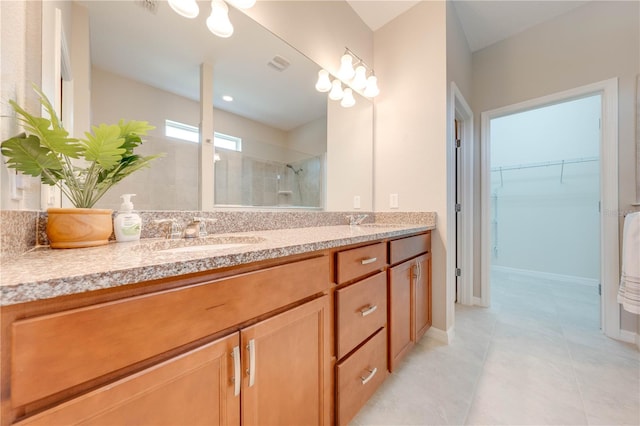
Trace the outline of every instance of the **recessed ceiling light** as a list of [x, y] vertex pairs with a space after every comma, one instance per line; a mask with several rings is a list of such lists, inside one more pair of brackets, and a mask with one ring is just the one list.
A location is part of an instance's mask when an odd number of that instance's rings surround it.
[[222, 98], [223, 100], [229, 102], [231, 102], [235, 99], [232, 96], [228, 95], [223, 95]]

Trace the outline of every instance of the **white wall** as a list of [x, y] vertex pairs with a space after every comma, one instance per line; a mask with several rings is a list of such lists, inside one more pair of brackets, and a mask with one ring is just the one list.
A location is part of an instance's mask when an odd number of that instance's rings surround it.
[[[491, 150], [492, 238], [492, 265], [573, 277], [592, 285], [599, 281], [599, 199], [599, 156], [601, 104], [601, 96], [592, 96], [502, 117], [491, 120]], [[588, 161], [580, 163], [556, 164], [562, 161], [577, 161], [581, 159]], [[549, 162], [557, 163], [550, 166], [541, 166]]]
[[381, 93], [375, 101], [374, 186], [374, 211], [391, 211], [389, 201], [390, 193], [398, 194], [400, 211], [435, 211], [437, 215], [437, 227], [432, 236], [433, 264], [433, 326], [441, 330], [448, 330], [452, 323], [452, 312], [448, 312], [445, 277], [447, 243], [446, 238], [447, 225], [446, 160], [447, 73], [446, 68], [446, 3], [426, 1], [418, 4], [374, 33], [375, 68], [380, 84]]
[[[636, 77], [640, 70], [640, 40], [639, 25], [640, 15], [638, 2], [593, 1], [553, 20], [531, 28], [515, 36], [474, 53], [472, 65], [473, 74], [471, 103], [476, 115], [476, 143], [479, 144], [479, 113], [527, 100], [615, 77], [619, 78], [619, 211], [631, 210], [630, 204], [636, 200], [634, 176], [637, 166], [635, 140], [635, 93]], [[621, 328], [635, 331], [638, 319], [624, 313]], [[480, 244], [480, 205], [476, 205], [476, 228], [478, 232], [475, 241]], [[477, 274], [474, 293], [479, 296], [479, 274]], [[479, 175], [477, 175], [475, 193], [480, 196]], [[476, 164], [479, 164], [479, 148], [477, 151]], [[479, 261], [475, 267], [478, 272], [480, 266]]]

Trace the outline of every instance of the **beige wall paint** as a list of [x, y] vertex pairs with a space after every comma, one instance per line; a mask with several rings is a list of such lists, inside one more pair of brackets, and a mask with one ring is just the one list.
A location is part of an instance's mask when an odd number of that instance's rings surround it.
[[360, 196], [360, 209], [366, 211], [372, 211], [373, 150], [372, 146], [373, 134], [373, 105], [356, 95], [357, 103], [352, 108], [342, 108], [338, 101], [328, 101], [327, 152], [327, 194], [325, 208], [329, 211], [347, 211], [354, 210], [354, 196]]
[[457, 15], [456, 10], [451, 1], [446, 1], [446, 7], [447, 61], [447, 77], [448, 81], [447, 90], [450, 90], [451, 82], [455, 83], [467, 102], [470, 102], [472, 83], [472, 55], [463, 30], [462, 25]]
[[[31, 82], [41, 85], [41, 4], [37, 2], [13, 1], [0, 1], [0, 66], [1, 70], [0, 87], [0, 140], [4, 140], [22, 132], [16, 120], [6, 117], [14, 117], [14, 112], [6, 100], [11, 99], [31, 112], [39, 111], [39, 103], [37, 97], [31, 87]], [[40, 208], [40, 202], [39, 179], [30, 177], [31, 188], [23, 193], [23, 200], [19, 201], [11, 200], [9, 182], [9, 173], [16, 173], [13, 169], [8, 169], [3, 162], [0, 166], [0, 208], [4, 210], [16, 210], [21, 209], [36, 210]], [[24, 27], [24, 31], [19, 30]]]
[[83, 135], [86, 131], [90, 130], [91, 118], [91, 59], [89, 19], [88, 10], [84, 7], [74, 3], [71, 9], [71, 15], [72, 19], [70, 31], [70, 57], [72, 70], [73, 92], [73, 102], [72, 106], [73, 116], [73, 125], [71, 128], [68, 123], [63, 123], [67, 129], [69, 129], [72, 136], [79, 137]]
[[400, 211], [435, 211], [437, 215], [437, 227], [432, 236], [433, 258], [433, 326], [441, 330], [448, 330], [452, 323], [451, 313], [447, 309], [445, 273], [447, 243], [446, 238], [446, 107], [447, 103], [446, 46], [446, 2], [425, 1], [418, 4], [377, 31], [374, 36], [376, 74], [379, 78], [381, 93], [375, 101], [374, 184], [374, 211], [390, 211], [389, 198], [392, 193], [398, 194]]
[[[615, 77], [619, 78], [619, 212], [609, 212], [615, 214], [632, 209], [630, 204], [636, 200], [635, 177], [637, 162], [635, 136], [635, 93], [636, 77], [640, 71], [640, 40], [639, 25], [640, 15], [638, 2], [594, 1], [553, 20], [539, 25], [501, 42], [474, 53], [472, 61], [472, 106], [476, 115], [476, 146], [479, 146], [479, 126], [480, 112], [486, 111]], [[635, 331], [638, 319], [626, 312], [622, 317], [622, 329]], [[476, 252], [479, 252], [480, 206], [478, 202], [476, 218]], [[474, 294], [479, 295], [480, 281], [477, 273]], [[475, 180], [478, 184], [474, 192], [479, 197], [479, 174]], [[475, 267], [478, 272], [480, 265], [478, 258]], [[479, 148], [475, 163], [479, 164]]]

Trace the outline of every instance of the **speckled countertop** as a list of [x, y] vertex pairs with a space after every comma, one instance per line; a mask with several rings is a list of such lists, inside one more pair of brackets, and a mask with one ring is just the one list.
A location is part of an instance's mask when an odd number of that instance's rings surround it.
[[0, 279], [0, 306], [51, 298], [145, 281], [210, 270], [309, 252], [404, 235], [434, 229], [434, 226], [420, 225], [369, 224], [360, 226], [327, 226], [211, 235], [207, 238], [190, 240], [144, 239], [139, 242], [123, 243], [114, 243], [104, 246], [84, 249], [56, 250], [45, 248], [37, 248], [16, 257], [2, 261]]

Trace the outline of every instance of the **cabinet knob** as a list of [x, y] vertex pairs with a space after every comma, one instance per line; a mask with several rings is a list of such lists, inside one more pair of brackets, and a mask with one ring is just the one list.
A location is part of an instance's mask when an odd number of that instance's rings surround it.
[[361, 262], [362, 265], [365, 265], [373, 263], [377, 261], [377, 257], [374, 257], [370, 258], [362, 259]]

